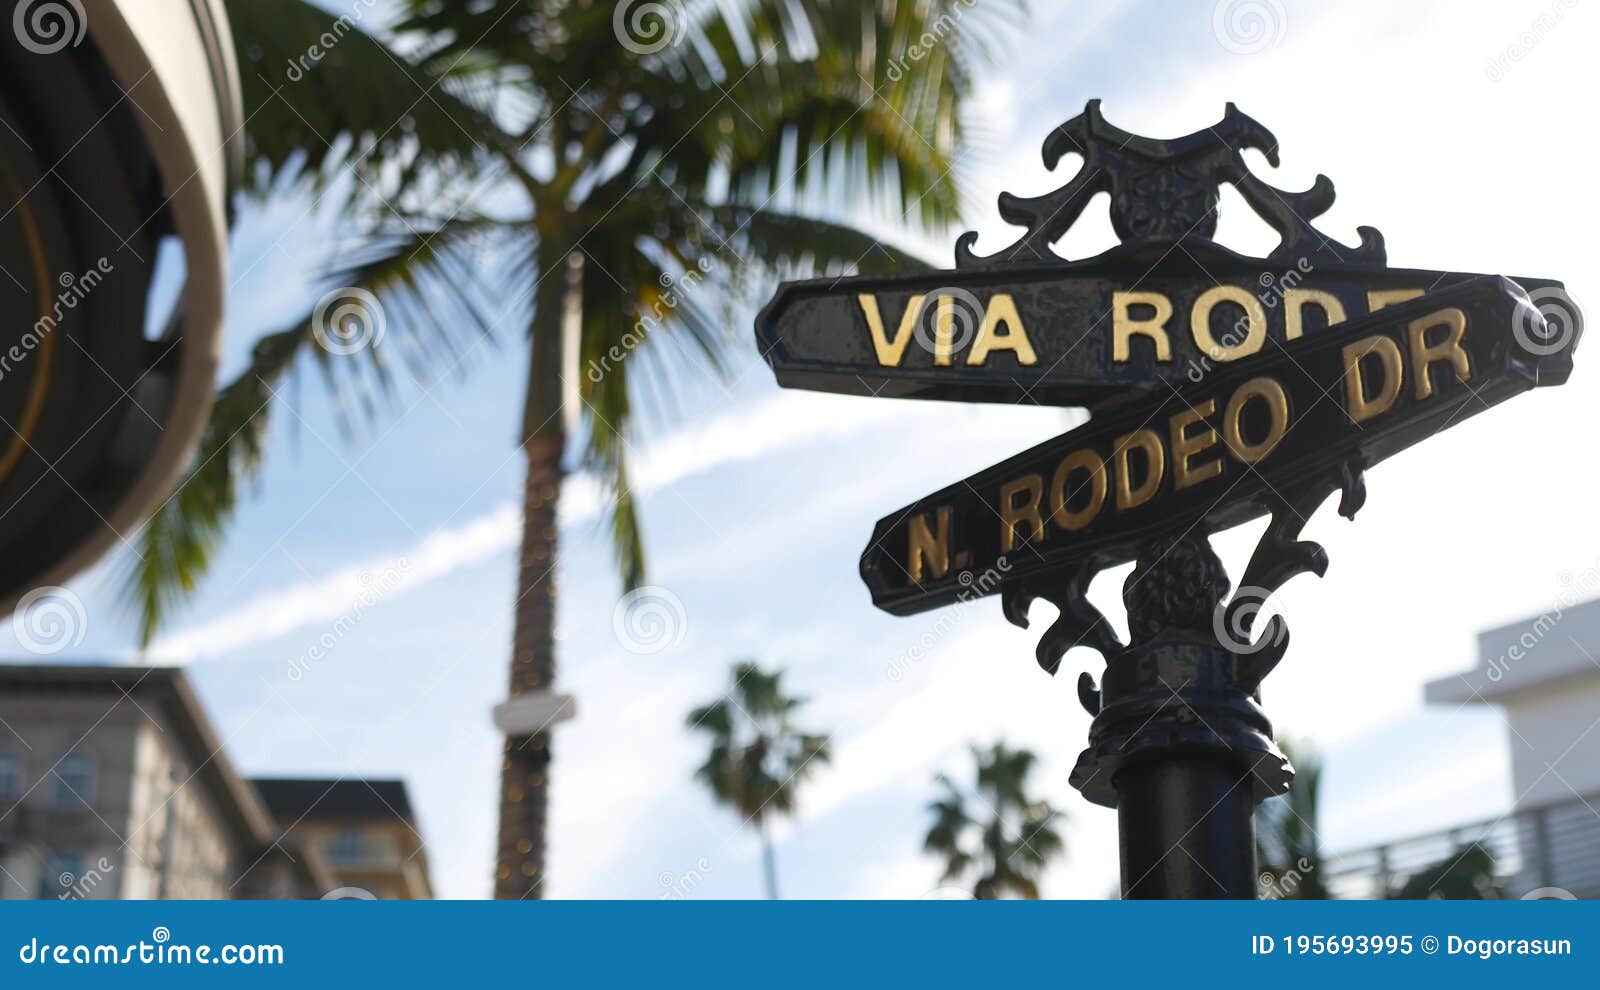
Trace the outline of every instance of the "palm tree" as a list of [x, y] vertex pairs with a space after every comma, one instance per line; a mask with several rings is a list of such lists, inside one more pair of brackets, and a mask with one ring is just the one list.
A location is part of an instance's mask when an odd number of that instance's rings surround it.
[[[975, 69], [1004, 42], [995, 13], [1016, 14], [1020, 0], [952, 0], [864, 5], [854, 0], [738, 0], [656, 4], [539, 0], [395, 0], [381, 30], [370, 0], [337, 17], [307, 0], [229, 2], [244, 89], [254, 189], [266, 194], [298, 183], [339, 206], [346, 240], [334, 246], [326, 283], [340, 298], [259, 339], [246, 369], [222, 388], [196, 458], [176, 493], [139, 534], [128, 586], [145, 644], [198, 584], [262, 455], [271, 400], [292, 368], [315, 363], [354, 423], [379, 414], [396, 373], [436, 379], [507, 317], [526, 329], [531, 344], [519, 442], [526, 466], [509, 692], [536, 707], [554, 700], [557, 510], [566, 473], [586, 468], [608, 492], [610, 532], [624, 586], [642, 584], [646, 560], [629, 482], [630, 425], [641, 390], [660, 412], [686, 368], [717, 367], [723, 346], [749, 347], [747, 334], [728, 335], [722, 307], [742, 286], [796, 269], [879, 271], [917, 266], [916, 258], [832, 217], [877, 209], [911, 225], [937, 230], [955, 221], [961, 201], [955, 155]], [[505, 740], [496, 896], [540, 896], [543, 889], [550, 733], [540, 729]], [[377, 320], [392, 328], [383, 347], [356, 347]], [[513, 304], [491, 317], [482, 301], [509, 298]]]
[[1468, 842], [1455, 847], [1442, 859], [1421, 869], [1390, 888], [1385, 894], [1386, 899], [1405, 900], [1490, 900], [1504, 898], [1502, 881], [1497, 875], [1497, 861], [1491, 850], [1477, 842]]
[[782, 671], [767, 673], [748, 660], [734, 665], [732, 689], [721, 699], [689, 712], [687, 726], [711, 736], [711, 746], [706, 760], [694, 775], [708, 787], [715, 802], [736, 810], [744, 824], [755, 823], [762, 842], [765, 883], [768, 899], [779, 898], [771, 824], [774, 817], [794, 814], [797, 791], [814, 770], [831, 759], [827, 737], [797, 730], [790, 718], [806, 699], [784, 695], [781, 683]]
[[[1256, 812], [1257, 856], [1268, 899], [1334, 899], [1325, 879], [1324, 861], [1317, 832], [1322, 758], [1308, 743], [1285, 740], [1280, 744], [1297, 772], [1289, 793], [1265, 801]], [[1397, 880], [1384, 879], [1387, 885], [1376, 894], [1386, 899], [1495, 899], [1502, 896], [1501, 882], [1496, 876], [1496, 859], [1488, 849], [1474, 841], [1455, 847], [1442, 859]]]
[[1257, 857], [1261, 878], [1269, 882], [1266, 896], [1276, 899], [1330, 899], [1331, 895], [1325, 884], [1322, 855], [1317, 827], [1322, 762], [1318, 753], [1309, 743], [1294, 743], [1286, 739], [1280, 744], [1295, 770], [1295, 778], [1288, 793], [1263, 802], [1256, 811]]
[[964, 793], [945, 773], [934, 778], [945, 794], [929, 805], [935, 817], [924, 843], [925, 850], [945, 859], [941, 882], [971, 882], [974, 899], [998, 899], [1010, 894], [1027, 899], [1039, 899], [1038, 881], [1046, 865], [1064, 851], [1064, 842], [1052, 823], [1064, 813], [1028, 796], [1028, 779], [1037, 759], [1029, 750], [1013, 750], [997, 740], [988, 750], [971, 747], [976, 769], [976, 786], [970, 794]]

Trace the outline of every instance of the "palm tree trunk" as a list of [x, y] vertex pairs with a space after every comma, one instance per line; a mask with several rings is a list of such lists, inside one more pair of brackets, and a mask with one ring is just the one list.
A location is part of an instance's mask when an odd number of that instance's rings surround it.
[[775, 851], [766, 818], [762, 815], [759, 819], [759, 827], [763, 850], [763, 860], [766, 890], [768, 899], [774, 900], [779, 899], [776, 868]]
[[[523, 524], [514, 619], [510, 695], [554, 691], [558, 507], [564, 473], [565, 430], [561, 410], [562, 301], [568, 289], [558, 252], [540, 247], [540, 283], [535, 292], [529, 375], [521, 442], [528, 463], [523, 490]], [[506, 738], [502, 771], [495, 893], [497, 899], [542, 898], [546, 871], [546, 825], [551, 755], [550, 732], [542, 731], [532, 735]]]

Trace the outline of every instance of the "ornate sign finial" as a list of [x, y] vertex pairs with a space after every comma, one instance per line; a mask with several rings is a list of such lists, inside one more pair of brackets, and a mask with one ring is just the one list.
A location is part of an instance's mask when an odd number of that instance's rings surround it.
[[1245, 149], [1260, 150], [1274, 168], [1278, 165], [1278, 142], [1269, 130], [1229, 102], [1220, 123], [1177, 139], [1151, 139], [1126, 132], [1104, 120], [1098, 99], [1089, 101], [1084, 112], [1056, 128], [1043, 143], [1044, 166], [1053, 170], [1065, 154], [1077, 154], [1084, 164], [1064, 187], [1030, 199], [1002, 192], [998, 209], [1005, 221], [1028, 229], [1016, 244], [988, 257], [978, 257], [971, 250], [978, 237], [976, 230], [964, 233], [956, 244], [956, 267], [1064, 260], [1049, 247], [1068, 231], [1096, 193], [1109, 192], [1111, 224], [1121, 241], [1212, 239], [1216, 231], [1220, 185], [1232, 183], [1250, 207], [1280, 235], [1280, 242], [1266, 260], [1280, 264], [1301, 259], [1363, 263], [1380, 267], [1387, 263], [1382, 235], [1374, 227], [1360, 226], [1361, 245], [1347, 248], [1316, 230], [1309, 221], [1329, 210], [1335, 197], [1332, 181], [1320, 174], [1310, 189], [1298, 194], [1277, 189], [1254, 175], [1242, 156]]

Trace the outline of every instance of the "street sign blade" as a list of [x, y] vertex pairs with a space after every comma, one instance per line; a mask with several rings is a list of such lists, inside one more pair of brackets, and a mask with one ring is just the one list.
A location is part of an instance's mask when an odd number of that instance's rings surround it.
[[1355, 485], [1363, 469], [1523, 390], [1563, 382], [1570, 372], [1576, 332], [1551, 339], [1544, 315], [1517, 283], [1484, 275], [1334, 326], [1289, 346], [1271, 344], [1247, 361], [1219, 365], [1192, 381], [1106, 409], [1087, 424], [1008, 459], [880, 520], [860, 565], [875, 605], [895, 614], [911, 614], [959, 600], [995, 593], [1037, 575], [1104, 567], [1132, 559], [1144, 540], [1197, 527], [1202, 534], [1246, 521], [1312, 489]]
[[[1130, 242], [1087, 260], [967, 268], [907, 275], [808, 280], [782, 284], [755, 322], [758, 342], [780, 385], [847, 394], [1067, 406], [1094, 406], [1140, 392], [1165, 393], [1165, 384], [1199, 379], [1214, 369], [1321, 333], [1328, 328], [1407, 299], [1483, 276], [1381, 267], [1308, 256], [1281, 262], [1248, 258], [1206, 240]], [[1553, 279], [1517, 279], [1528, 292], [1560, 287]]]

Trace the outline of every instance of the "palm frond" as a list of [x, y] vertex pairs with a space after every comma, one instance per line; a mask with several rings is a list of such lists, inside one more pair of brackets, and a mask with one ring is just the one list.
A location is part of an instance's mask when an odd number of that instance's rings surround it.
[[[705, 370], [721, 376], [734, 307], [758, 272], [918, 270], [924, 263], [899, 247], [844, 225], [820, 218], [710, 204], [697, 200], [639, 196], [640, 209], [613, 211], [592, 228], [584, 240], [578, 391], [584, 440], [581, 461], [599, 483], [605, 498], [605, 520], [625, 589], [632, 589], [646, 581], [645, 546], [630, 480], [635, 405], [642, 393], [647, 413], [658, 419], [675, 419], [678, 373]], [[701, 231], [703, 238], [640, 239], [639, 230]]]
[[512, 146], [485, 107], [470, 100], [462, 88], [449, 84], [439, 72], [420, 66], [369, 30], [363, 19], [372, 5], [357, 5], [340, 15], [307, 0], [229, 0], [227, 6], [238, 58], [246, 118], [247, 155], [254, 166], [249, 177], [260, 183], [288, 167], [300, 166], [319, 179], [328, 179], [339, 165], [349, 163], [372, 185], [404, 185], [385, 180], [414, 178], [421, 170], [462, 171], [483, 160], [486, 148], [502, 153]]
[[688, 725], [713, 737], [706, 761], [697, 770], [695, 776], [708, 786], [715, 800], [736, 810], [746, 822], [794, 813], [799, 791], [815, 770], [831, 759], [827, 737], [796, 730], [786, 718], [803, 700], [783, 693], [780, 672], [766, 672], [750, 661], [741, 661], [732, 668], [732, 686], [723, 698], [689, 712]]
[[727, 738], [732, 732], [731, 712], [727, 701], [723, 699], [691, 711], [687, 717], [686, 724], [690, 729], [708, 732], [719, 738]]
[[965, 871], [972, 858], [963, 847], [964, 835], [976, 824], [967, 811], [965, 800], [959, 790], [947, 776], [939, 774], [935, 782], [945, 789], [945, 796], [930, 803], [927, 808], [933, 813], [934, 821], [924, 839], [924, 850], [944, 856], [947, 869], [942, 879], [949, 879]]
[[[1037, 759], [1029, 750], [1013, 750], [1000, 740], [987, 747], [972, 746], [979, 806], [986, 816], [981, 823], [967, 811], [967, 796], [947, 775], [939, 774], [934, 781], [944, 794], [928, 805], [934, 820], [924, 840], [924, 850], [944, 859], [943, 880], [959, 879], [975, 869], [979, 875], [973, 882], [974, 898], [989, 899], [1011, 894], [1033, 900], [1039, 896], [1038, 879], [1047, 865], [1064, 851], [1064, 840], [1053, 824], [1062, 814], [1047, 802], [1034, 800], [1027, 793], [1027, 778]], [[966, 837], [974, 832], [978, 834], [975, 851]]]
[[789, 278], [812, 274], [846, 274], [909, 273], [929, 269], [928, 261], [873, 233], [819, 216], [792, 213], [770, 207], [761, 209], [686, 201], [683, 205], [700, 223], [712, 226], [724, 239], [718, 253], [728, 257], [752, 260], [741, 269], [753, 279], [773, 272]]
[[[219, 390], [195, 458], [173, 493], [134, 536], [137, 553], [129, 558], [123, 597], [137, 617], [140, 645], [146, 647], [208, 570], [224, 530], [238, 504], [241, 488], [259, 469], [278, 386], [304, 357], [318, 365], [350, 420], [377, 414], [377, 394], [392, 382], [394, 354], [412, 375], [427, 376], [435, 365], [459, 365], [462, 331], [488, 334], [490, 325], [476, 304], [469, 253], [484, 224], [477, 219], [456, 219], [430, 229], [374, 234], [350, 252], [348, 264], [331, 275], [338, 288], [324, 296], [306, 317], [257, 341], [244, 370]], [[341, 318], [357, 322], [364, 336], [345, 337], [333, 323]]]
[[[793, 5], [772, 0], [752, 0], [746, 4], [705, 4], [689, 30], [696, 43], [677, 46], [678, 57], [660, 68], [663, 85], [681, 77], [718, 79], [717, 86], [701, 87], [705, 106], [686, 105], [674, 118], [700, 120], [687, 139], [672, 146], [665, 167], [726, 171], [733, 201], [762, 207], [780, 198], [834, 205], [887, 200], [905, 220], [935, 227], [953, 222], [960, 208], [958, 149], [964, 128], [959, 109], [973, 87], [975, 67], [997, 55], [996, 34], [1001, 25], [1018, 21], [1022, 3], [931, 0], [914, 4], [863, 4], [841, 0]], [[665, 137], [666, 121], [641, 128], [646, 141]]]
[[259, 340], [252, 356], [251, 369], [218, 392], [194, 463], [184, 475], [178, 487], [134, 536], [136, 555], [126, 558], [129, 577], [123, 584], [125, 601], [136, 613], [140, 645], [146, 647], [182, 601], [195, 590], [208, 567], [223, 530], [237, 503], [239, 486], [258, 469], [265, 441], [268, 407], [273, 396], [273, 383], [281, 377], [297, 350], [292, 331], [284, 331]]

